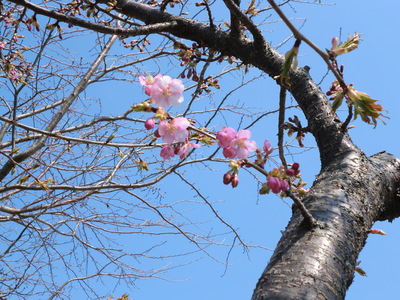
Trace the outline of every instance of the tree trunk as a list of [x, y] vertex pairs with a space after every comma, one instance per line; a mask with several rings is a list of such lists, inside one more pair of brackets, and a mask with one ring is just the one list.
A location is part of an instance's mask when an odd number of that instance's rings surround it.
[[397, 194], [400, 180], [400, 160], [387, 153], [380, 153], [368, 159], [358, 150], [336, 159], [319, 174], [308, 196], [304, 200], [305, 205], [316, 219], [322, 223], [321, 227], [310, 229], [302, 223], [303, 219], [297, 208], [293, 206], [293, 215], [269, 263], [258, 282], [252, 300], [271, 299], [344, 299], [346, 291], [352, 282], [357, 258], [365, 243], [368, 235], [368, 231], [376, 220], [391, 220], [399, 215], [400, 202]]

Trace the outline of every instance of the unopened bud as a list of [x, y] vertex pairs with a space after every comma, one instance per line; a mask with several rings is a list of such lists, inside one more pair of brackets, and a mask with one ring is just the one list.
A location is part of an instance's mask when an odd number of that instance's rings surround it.
[[146, 112], [151, 111], [151, 107], [149, 103], [147, 102], [142, 102], [138, 104], [137, 104], [132, 107], [132, 110], [138, 112]]
[[338, 37], [334, 37], [333, 39], [332, 37], [332, 49], [337, 48], [339, 41]]
[[231, 181], [232, 188], [234, 188], [238, 186], [239, 182], [238, 176], [235, 172], [232, 176]]
[[300, 166], [299, 163], [293, 163], [292, 167], [294, 170], [298, 170]]
[[223, 179], [223, 183], [226, 185], [228, 185], [230, 182], [231, 184], [232, 176], [230, 172], [226, 172], [228, 173], [224, 174]]
[[148, 168], [148, 164], [144, 161], [140, 159], [138, 163], [139, 170], [143, 170], [147, 171], [149, 170]]
[[291, 177], [295, 175], [295, 170], [291, 168], [292, 169], [287, 169], [286, 172], [287, 175]]
[[150, 130], [154, 128], [155, 124], [155, 120], [153, 118], [149, 118], [145, 123], [145, 128], [148, 130]]

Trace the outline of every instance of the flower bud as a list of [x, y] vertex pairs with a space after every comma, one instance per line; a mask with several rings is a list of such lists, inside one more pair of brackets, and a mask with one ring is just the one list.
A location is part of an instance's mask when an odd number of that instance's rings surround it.
[[278, 194], [281, 190], [281, 182], [279, 178], [273, 177], [269, 177], [267, 181], [267, 186], [271, 189], [273, 193]]
[[226, 172], [228, 173], [224, 174], [223, 179], [223, 183], [226, 185], [228, 185], [230, 182], [231, 184], [232, 176], [230, 172]]
[[155, 120], [153, 118], [149, 118], [145, 123], [145, 128], [148, 130], [150, 130], [154, 128], [155, 124]]
[[225, 157], [229, 159], [234, 159], [236, 157], [237, 151], [235, 148], [232, 147], [228, 147], [223, 149], [223, 153], [224, 157]]
[[238, 176], [235, 172], [232, 176], [231, 181], [232, 188], [234, 188], [238, 186], [239, 182]]
[[138, 112], [147, 112], [151, 111], [151, 105], [147, 102], [142, 102], [138, 104], [137, 104], [133, 106], [132, 105], [132, 110]]
[[386, 235], [386, 233], [382, 230], [376, 229], [372, 229], [367, 232], [373, 234]]
[[138, 163], [137, 163], [140, 171], [141, 170], [149, 171], [148, 164], [144, 161], [140, 159]]
[[334, 37], [333, 39], [332, 37], [332, 48], [337, 48], [337, 47], [339, 43], [339, 38], [338, 37]]
[[287, 181], [282, 179], [281, 178], [280, 187], [281, 191], [284, 192], [288, 190], [289, 186]]
[[264, 152], [268, 153], [271, 147], [271, 145], [269, 141], [270, 140], [266, 140], [265, 139], [264, 144], [263, 148]]
[[295, 170], [291, 168], [292, 169], [287, 169], [286, 172], [287, 175], [291, 177], [295, 175]]
[[293, 163], [292, 167], [294, 170], [298, 170], [300, 166], [299, 163]]

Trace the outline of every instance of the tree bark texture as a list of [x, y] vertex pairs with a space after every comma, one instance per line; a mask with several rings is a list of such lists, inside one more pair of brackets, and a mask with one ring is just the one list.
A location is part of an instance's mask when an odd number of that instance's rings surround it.
[[[291, 73], [291, 86], [289, 90], [299, 105], [308, 121], [308, 128], [315, 138], [320, 151], [321, 170], [308, 195], [303, 201], [310, 212], [320, 223], [319, 227], [311, 228], [303, 223], [303, 218], [297, 207], [293, 207], [293, 215], [269, 263], [258, 282], [253, 295], [252, 300], [279, 299], [343, 299], [347, 289], [352, 282], [357, 258], [366, 241], [368, 231], [376, 220], [392, 220], [400, 215], [399, 185], [400, 181], [400, 160], [387, 153], [382, 152], [368, 158], [353, 143], [346, 130], [341, 130], [342, 123], [332, 110], [328, 99], [309, 75], [306, 68], [299, 68]], [[154, 32], [166, 32], [177, 37], [201, 43], [224, 55], [236, 57], [245, 63], [255, 66], [272, 77], [280, 74], [284, 57], [266, 42], [254, 24], [250, 24], [237, 8], [238, 1], [224, 1], [229, 9], [237, 31], [239, 21], [248, 27], [253, 37], [221, 30], [213, 26], [182, 17], [130, 0], [117, 0], [117, 8], [120, 13], [145, 23], [143, 31], [138, 27], [129, 31], [131, 35], [148, 34], [150, 29]], [[59, 17], [53, 13], [44, 11], [27, 4], [26, 0], [9, 0], [28, 7], [37, 13], [47, 15], [65, 22], [101, 32], [116, 33], [106, 27], [100, 29], [89, 22], [83, 23], [75, 18], [66, 16]], [[101, 0], [96, 3], [107, 2]]]
[[319, 174], [308, 196], [304, 200], [305, 205], [316, 219], [322, 222], [322, 226], [311, 230], [302, 223], [303, 219], [297, 208], [293, 207], [293, 215], [267, 267], [260, 278], [254, 291], [253, 300], [278, 299], [344, 299], [346, 291], [352, 282], [357, 258], [365, 244], [369, 230], [376, 220], [391, 220], [398, 217], [400, 201], [398, 196], [400, 160], [387, 153], [380, 153], [370, 158], [366, 158], [361, 151], [354, 151], [336, 159]]

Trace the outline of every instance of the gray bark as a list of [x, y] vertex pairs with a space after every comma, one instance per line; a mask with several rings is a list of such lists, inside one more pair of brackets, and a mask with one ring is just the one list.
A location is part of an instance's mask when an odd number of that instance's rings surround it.
[[293, 215], [277, 246], [269, 263], [258, 282], [252, 300], [271, 299], [344, 299], [346, 291], [352, 282], [357, 258], [365, 243], [368, 235], [368, 231], [376, 220], [391, 220], [399, 216], [399, 208], [400, 202], [398, 197], [400, 160], [384, 152], [367, 159], [361, 151], [353, 151], [334, 159], [318, 176], [308, 196], [303, 202], [317, 220], [322, 222], [323, 226], [311, 229], [302, 223], [303, 219], [297, 208], [293, 207]]

